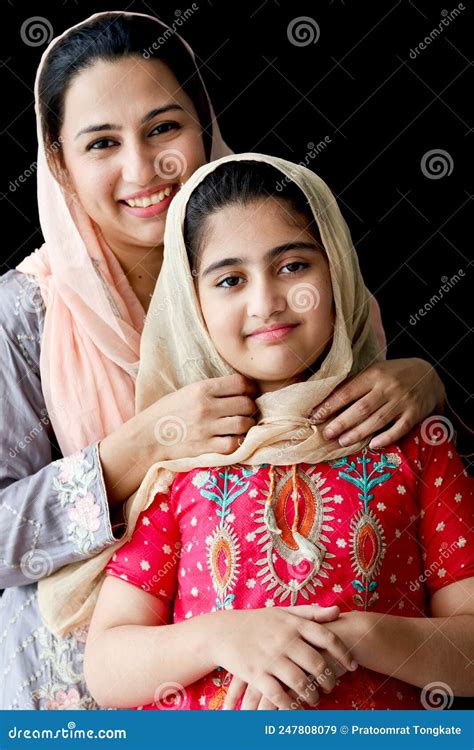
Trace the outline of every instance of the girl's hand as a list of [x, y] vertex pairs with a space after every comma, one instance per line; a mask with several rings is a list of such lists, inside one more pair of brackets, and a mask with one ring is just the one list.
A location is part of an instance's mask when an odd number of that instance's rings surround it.
[[[244, 706], [262, 705], [267, 708], [269, 703], [279, 709], [293, 709], [303, 702], [316, 706], [319, 701], [318, 687], [328, 694], [335, 687], [337, 674], [356, 669], [357, 665], [343, 642], [321, 623], [328, 622], [338, 617], [340, 612], [338, 607], [321, 608], [310, 604], [291, 607], [264, 608], [255, 610], [229, 610], [219, 614], [219, 638], [216, 643], [215, 662], [237, 677], [235, 684], [231, 683], [224, 705], [224, 709], [233, 709], [244, 691], [251, 690]], [[341, 670], [336, 671], [335, 664], [341, 665]]]
[[445, 397], [445, 392], [443, 384], [433, 367], [427, 362], [418, 358], [380, 361], [336, 388], [325, 402], [314, 409], [310, 417], [316, 424], [324, 422], [335, 413], [351, 404], [324, 428], [323, 435], [326, 439], [338, 439], [341, 446], [349, 446], [394, 422], [392, 426], [377, 435], [370, 443], [369, 448], [376, 449], [384, 447], [404, 436], [416, 424], [437, 409], [442, 410]]
[[148, 424], [148, 435], [153, 451], [153, 441], [160, 458], [171, 459], [199, 455], [212, 452], [227, 454], [234, 452], [238, 448], [249, 429], [256, 424], [253, 415], [258, 411], [253, 399], [256, 394], [256, 383], [240, 374], [233, 374], [226, 376], [202, 380], [184, 387], [178, 391], [168, 394], [142, 412]]

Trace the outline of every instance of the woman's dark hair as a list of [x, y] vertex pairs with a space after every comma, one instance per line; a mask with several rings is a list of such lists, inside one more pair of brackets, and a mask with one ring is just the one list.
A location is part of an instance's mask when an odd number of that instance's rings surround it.
[[196, 271], [206, 227], [206, 219], [213, 213], [230, 205], [246, 206], [257, 200], [272, 198], [285, 202], [290, 208], [289, 218], [294, 211], [305, 220], [307, 228], [320, 243], [318, 226], [312, 209], [304, 193], [292, 180], [269, 163], [250, 160], [226, 161], [206, 176], [193, 192], [187, 204], [184, 226], [184, 238], [191, 270]]
[[144, 59], [158, 59], [168, 66], [185, 92], [193, 102], [201, 124], [206, 155], [209, 161], [212, 141], [211, 120], [208, 100], [190, 53], [176, 35], [148, 18], [115, 14], [108, 14], [85, 24], [68, 34], [53, 47], [41, 72], [39, 83], [40, 115], [47, 153], [58, 152], [60, 142], [60, 129], [63, 122], [65, 93], [76, 76], [99, 60], [110, 61], [129, 56], [135, 56]]

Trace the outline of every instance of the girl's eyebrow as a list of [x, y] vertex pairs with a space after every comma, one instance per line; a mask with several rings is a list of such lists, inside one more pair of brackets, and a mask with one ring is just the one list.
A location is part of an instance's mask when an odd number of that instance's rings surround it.
[[[263, 260], [265, 263], [269, 263], [284, 253], [289, 250], [308, 249], [308, 250], [321, 251], [321, 246], [316, 243], [302, 242], [292, 242], [281, 245], [274, 248], [265, 253]], [[215, 271], [228, 266], [249, 264], [249, 259], [244, 257], [229, 257], [215, 262], [209, 265], [202, 274], [202, 279]]]
[[[153, 119], [157, 116], [166, 112], [174, 110], [184, 111], [180, 105], [170, 103], [161, 107], [153, 109], [145, 115], [140, 124], [143, 125]], [[75, 139], [84, 134], [95, 132], [99, 132], [107, 130], [121, 130], [123, 126], [106, 123], [105, 124], [95, 125], [91, 125], [81, 130], [76, 134]]]

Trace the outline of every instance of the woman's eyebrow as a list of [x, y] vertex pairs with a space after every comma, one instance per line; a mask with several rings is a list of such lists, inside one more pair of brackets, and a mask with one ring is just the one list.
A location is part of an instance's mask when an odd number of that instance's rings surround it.
[[[264, 255], [263, 260], [266, 264], [274, 260], [280, 255], [289, 250], [307, 249], [308, 250], [321, 251], [321, 246], [316, 243], [302, 242], [290, 242], [276, 247], [270, 250]], [[202, 274], [202, 279], [215, 271], [228, 266], [248, 264], [249, 262], [248, 258], [242, 257], [229, 257], [215, 262], [209, 265]]]
[[[153, 119], [157, 116], [164, 113], [175, 110], [184, 111], [180, 105], [172, 103], [153, 109], [145, 115], [140, 124], [143, 125]], [[84, 134], [95, 132], [99, 132], [107, 130], [120, 130], [122, 126], [108, 123], [97, 125], [91, 125], [81, 130], [76, 134], [75, 139]]]

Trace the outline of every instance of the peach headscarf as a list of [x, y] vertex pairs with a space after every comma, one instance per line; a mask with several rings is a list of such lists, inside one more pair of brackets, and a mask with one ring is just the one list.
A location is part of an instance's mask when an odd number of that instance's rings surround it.
[[[42, 387], [48, 413], [63, 456], [80, 449], [112, 432], [134, 415], [135, 383], [138, 370], [141, 337], [145, 314], [119, 263], [83, 207], [63, 190], [50, 170], [46, 157], [39, 106], [39, 79], [46, 60], [54, 46], [72, 31], [103, 16], [142, 16], [160, 25], [160, 33], [170, 28], [153, 16], [118, 11], [95, 14], [52, 40], [41, 59], [35, 82], [35, 108], [37, 120], [38, 153], [37, 168], [39, 216], [45, 244], [20, 263], [16, 268], [38, 281], [46, 308], [40, 363]], [[211, 161], [232, 153], [221, 137], [214, 113], [191, 48], [182, 38], [178, 37], [189, 52], [209, 101], [212, 126]]]

